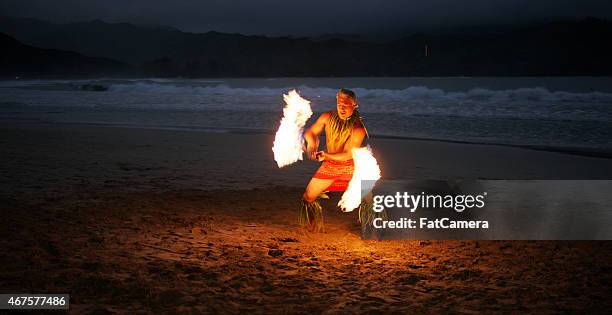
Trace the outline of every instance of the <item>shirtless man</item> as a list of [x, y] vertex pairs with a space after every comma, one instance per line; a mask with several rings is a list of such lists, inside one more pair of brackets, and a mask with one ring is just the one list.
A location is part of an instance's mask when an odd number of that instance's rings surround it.
[[[360, 147], [367, 133], [357, 109], [357, 100], [354, 92], [346, 89], [340, 89], [336, 96], [337, 104], [337, 109], [322, 114], [316, 121], [304, 134], [307, 145], [306, 150], [307, 157], [312, 160], [323, 162], [307, 186], [303, 196], [302, 206], [300, 212], [299, 223], [310, 230], [319, 231], [323, 224], [322, 209], [316, 200], [324, 191], [345, 191], [353, 174], [354, 166], [352, 158], [351, 149]], [[326, 141], [326, 151], [319, 151], [319, 136], [325, 129]]]

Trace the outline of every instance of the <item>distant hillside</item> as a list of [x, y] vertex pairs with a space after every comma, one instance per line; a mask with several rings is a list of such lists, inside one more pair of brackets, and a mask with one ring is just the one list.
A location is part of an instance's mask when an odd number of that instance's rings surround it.
[[[414, 35], [389, 43], [393, 50], [413, 53], [427, 44], [431, 50], [431, 58], [420, 59], [424, 62], [414, 64], [418, 69], [404, 68], [405, 72], [411, 70], [423, 73], [433, 72], [438, 73], [465, 73], [471, 75], [489, 75], [493, 74], [510, 75], [612, 75], [612, 40], [612, 22], [596, 19], [588, 19], [577, 22], [560, 22], [508, 30], [503, 32], [487, 33], [483, 31], [477, 33], [449, 34], [436, 36], [424, 35]], [[404, 54], [404, 58], [415, 60], [420, 53]], [[410, 68], [409, 62], [402, 65]]]
[[26, 77], [78, 77], [106, 75], [110, 76], [125, 75], [129, 73], [130, 67], [123, 63], [103, 58], [97, 58], [87, 57], [77, 53], [52, 49], [42, 49], [23, 44], [11, 37], [0, 33], [0, 44], [2, 48], [0, 51], [0, 77], [5, 78]]
[[550, 75], [612, 75], [612, 43], [612, 24], [607, 20], [591, 19], [553, 23], [516, 28], [459, 30], [455, 33], [417, 34], [393, 40], [368, 41], [358, 37], [326, 35], [315, 39], [301, 38], [250, 36], [212, 32], [200, 34], [189, 33], [166, 27], [146, 27], [123, 23], [108, 23], [101, 21], [65, 24], [55, 24], [33, 19], [4, 18], [0, 18], [0, 30], [28, 44], [40, 47], [75, 51], [84, 55], [114, 59], [136, 66], [142, 75], [203, 77], [226, 76], [421, 76], [440, 76], [463, 75], [479, 76]]

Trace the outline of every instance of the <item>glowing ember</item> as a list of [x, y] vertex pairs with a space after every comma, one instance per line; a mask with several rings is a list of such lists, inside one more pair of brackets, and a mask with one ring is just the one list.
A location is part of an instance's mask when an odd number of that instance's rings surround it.
[[306, 122], [312, 114], [309, 100], [303, 99], [294, 89], [287, 94], [283, 94], [286, 105], [283, 111], [284, 115], [281, 121], [279, 128], [276, 133], [272, 149], [274, 153], [274, 158], [277, 163], [279, 168], [292, 164], [299, 160], [302, 160], [303, 146], [304, 142], [303, 135], [303, 129]]
[[[364, 195], [371, 191], [376, 181], [381, 178], [381, 174], [379, 166], [371, 151], [371, 149], [368, 145], [367, 147], [357, 148], [353, 148], [351, 152], [354, 162], [354, 172], [346, 191], [344, 192], [338, 205], [344, 212], [350, 212], [360, 205], [362, 197], [362, 190], [364, 191]], [[361, 187], [362, 184], [368, 185], [365, 187]], [[363, 181], [369, 181], [364, 183]]]

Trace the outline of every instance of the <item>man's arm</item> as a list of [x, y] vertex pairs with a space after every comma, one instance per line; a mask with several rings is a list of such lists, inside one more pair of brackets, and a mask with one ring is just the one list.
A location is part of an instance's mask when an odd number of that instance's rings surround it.
[[351, 159], [352, 155], [351, 151], [353, 148], [357, 148], [361, 147], [362, 142], [365, 137], [366, 133], [365, 129], [361, 126], [357, 126], [352, 130], [351, 138], [349, 142], [345, 144], [343, 152], [331, 154], [324, 152], [322, 154], [322, 159], [319, 160], [326, 160], [343, 161]]
[[319, 137], [323, 130], [330, 116], [329, 112], [325, 112], [319, 116], [319, 117], [315, 122], [304, 134], [304, 138], [307, 144], [306, 153], [307, 157], [312, 160], [316, 160], [316, 153], [317, 153], [320, 141]]

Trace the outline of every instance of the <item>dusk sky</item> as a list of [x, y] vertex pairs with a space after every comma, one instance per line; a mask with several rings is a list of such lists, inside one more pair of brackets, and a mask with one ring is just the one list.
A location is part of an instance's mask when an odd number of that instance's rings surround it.
[[100, 19], [110, 22], [126, 22], [138, 24], [155, 24], [172, 26], [184, 31], [199, 32], [216, 31], [249, 34], [282, 35], [317, 35], [331, 33], [363, 34], [420, 31], [466, 26], [498, 25], [519, 24], [568, 18], [573, 19], [589, 16], [612, 19], [612, 1], [528, 0], [505, 1], [499, 0], [430, 0], [378, 1], [344, 0], [337, 1], [321, 0], [300, 1], [282, 0], [235, 0], [213, 1], [181, 0], [170, 1], [154, 0], [85, 0], [2, 0], [0, 4], [0, 15], [15, 17], [31, 17], [60, 23]]

